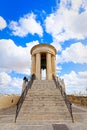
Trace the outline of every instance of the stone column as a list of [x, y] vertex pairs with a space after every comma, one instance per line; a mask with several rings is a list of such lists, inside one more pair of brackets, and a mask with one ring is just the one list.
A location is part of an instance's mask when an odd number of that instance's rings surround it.
[[53, 54], [52, 57], [52, 74], [56, 76], [56, 61], [55, 63], [56, 58]]
[[51, 66], [52, 68], [51, 61], [51, 54], [49, 53], [48, 52], [46, 56], [47, 68], [47, 80], [52, 80], [52, 69]]
[[36, 74], [36, 59], [35, 55], [32, 55], [32, 67], [31, 74]]
[[37, 53], [36, 56], [36, 79], [40, 80], [41, 78], [41, 73], [40, 75], [41, 69], [41, 57], [40, 53]]

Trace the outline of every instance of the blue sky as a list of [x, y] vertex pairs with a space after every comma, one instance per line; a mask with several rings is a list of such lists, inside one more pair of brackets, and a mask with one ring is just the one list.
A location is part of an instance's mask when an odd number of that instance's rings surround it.
[[31, 65], [31, 60], [30, 49], [35, 45], [44, 43], [53, 45], [57, 49], [56, 62], [56, 71], [57, 75], [64, 79], [66, 86], [66, 92], [69, 94], [87, 94], [87, 0], [80, 0], [76, 1], [72, 0], [46, 0], [48, 1], [41, 0], [35, 1], [37, 0], [22, 1], [24, 0], [0, 0], [0, 93], [17, 94], [21, 94], [22, 80], [24, 76], [30, 77]]

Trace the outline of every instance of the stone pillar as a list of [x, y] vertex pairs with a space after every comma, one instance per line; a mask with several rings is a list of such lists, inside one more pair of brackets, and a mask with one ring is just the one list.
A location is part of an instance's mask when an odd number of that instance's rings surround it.
[[56, 63], [55, 62], [56, 58], [53, 54], [52, 57], [52, 74], [56, 76]]
[[35, 55], [32, 55], [32, 67], [31, 74], [35, 74], [36, 72], [36, 59]]
[[40, 53], [37, 53], [36, 56], [36, 79], [40, 80], [41, 78], [41, 73], [40, 75], [41, 69], [41, 57]]
[[52, 80], [52, 69], [51, 66], [52, 68], [51, 61], [51, 54], [49, 53], [47, 53], [46, 57], [47, 69], [47, 80]]
[[46, 44], [37, 44], [39, 45], [35, 45], [34, 48], [33, 46], [30, 52], [32, 56], [32, 67], [31, 74], [35, 73], [34, 74], [36, 75], [36, 79], [39, 80], [41, 80], [41, 68], [43, 68], [43, 66], [41, 66], [41, 62], [44, 64], [46, 64], [44, 68], [46, 69], [46, 79], [48, 80], [52, 80], [52, 74], [56, 75], [56, 67], [55, 63], [56, 65], [55, 60], [56, 54], [56, 50], [52, 45]]

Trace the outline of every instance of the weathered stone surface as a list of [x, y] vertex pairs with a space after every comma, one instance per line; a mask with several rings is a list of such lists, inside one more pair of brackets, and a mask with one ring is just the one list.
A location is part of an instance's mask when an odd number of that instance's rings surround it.
[[[4, 115], [4, 119], [1, 121], [0, 119], [0, 130], [57, 130], [55, 129], [59, 130], [57, 129], [62, 130], [60, 129], [64, 130], [63, 126], [65, 125], [65, 127], [69, 130], [86, 130], [87, 128], [87, 109], [79, 106], [73, 105], [73, 113], [76, 115], [74, 116], [78, 119], [74, 122], [76, 123], [70, 123], [70, 121], [66, 123], [67, 122], [62, 122], [58, 124], [56, 121], [50, 121], [50, 124], [48, 124], [48, 123], [45, 119], [42, 125], [40, 120], [38, 124], [37, 125], [37, 121], [34, 121], [32, 125], [32, 121], [31, 120], [31, 124], [25, 124], [25, 122], [23, 123], [24, 122], [20, 123], [14, 123], [13, 120], [10, 120], [10, 123], [9, 120], [10, 116], [8, 115], [14, 115], [13, 118], [14, 120], [15, 116], [15, 109], [16, 111], [15, 107], [16, 108], [15, 106], [10, 108], [0, 110], [0, 116]], [[6, 118], [5, 116], [6, 114]]]
[[66, 121], [72, 122], [71, 119], [70, 114], [64, 101], [59, 90], [60, 89], [57, 89], [54, 83], [54, 81], [44, 80], [43, 81], [39, 80], [35, 80], [32, 87], [28, 92], [26, 97], [19, 114], [17, 119], [17, 123], [33, 124], [36, 123], [36, 124], [39, 123], [43, 124], [44, 123], [50, 123], [55, 122], [53, 123], [68, 122]]

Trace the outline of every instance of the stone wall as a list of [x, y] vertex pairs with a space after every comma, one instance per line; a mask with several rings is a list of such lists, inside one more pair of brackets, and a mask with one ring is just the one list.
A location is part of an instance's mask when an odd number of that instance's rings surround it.
[[83, 106], [87, 106], [87, 96], [78, 96], [72, 95], [68, 95], [69, 100], [73, 103]]
[[20, 97], [19, 95], [0, 95], [0, 109], [7, 108], [17, 104], [18, 101]]

